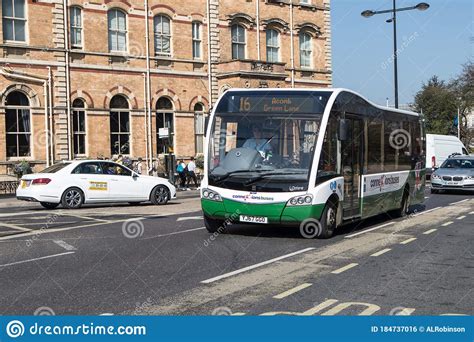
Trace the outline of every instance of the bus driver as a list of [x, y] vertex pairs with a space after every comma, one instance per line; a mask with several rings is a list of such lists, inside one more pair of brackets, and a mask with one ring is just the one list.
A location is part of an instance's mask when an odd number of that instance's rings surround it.
[[242, 147], [250, 149], [256, 150], [261, 153], [264, 157], [268, 151], [269, 152], [273, 149], [270, 143], [271, 137], [270, 139], [266, 139], [262, 137], [262, 133], [260, 128], [258, 125], [254, 124], [252, 127], [253, 138], [250, 138], [246, 140]]

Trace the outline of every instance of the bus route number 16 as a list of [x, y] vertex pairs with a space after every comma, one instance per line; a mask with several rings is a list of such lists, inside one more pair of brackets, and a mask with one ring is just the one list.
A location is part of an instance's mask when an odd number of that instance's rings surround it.
[[240, 101], [240, 111], [242, 112], [246, 112], [250, 111], [251, 106], [250, 101], [248, 97], [244, 98], [241, 98]]

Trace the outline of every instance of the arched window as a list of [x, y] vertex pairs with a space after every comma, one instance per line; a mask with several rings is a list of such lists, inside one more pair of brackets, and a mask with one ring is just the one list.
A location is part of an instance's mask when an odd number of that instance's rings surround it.
[[156, 55], [167, 56], [171, 56], [171, 20], [167, 17], [163, 15], [158, 15], [154, 17], [154, 25], [155, 47], [155, 51]]
[[29, 101], [26, 95], [18, 91], [13, 91], [6, 97], [6, 114], [5, 118], [6, 128], [6, 141], [7, 157], [22, 157], [31, 155], [31, 149], [30, 145], [31, 135], [31, 124]]
[[232, 59], [245, 59], [246, 51], [246, 31], [244, 27], [240, 25], [236, 24], [231, 27], [232, 47]]
[[79, 6], [74, 6], [70, 8], [70, 31], [71, 47], [74, 48], [78, 48], [78, 49], [82, 48], [82, 34], [83, 30], [82, 25], [82, 10]]
[[[173, 149], [174, 145], [174, 108], [171, 100], [166, 97], [162, 97], [158, 99], [156, 107], [157, 111], [156, 115], [157, 137], [157, 153], [160, 154], [169, 152], [169, 148]], [[161, 134], [159, 133], [161, 128]]]
[[194, 107], [195, 121], [195, 152], [196, 154], [205, 152], [204, 151], [204, 143], [205, 125], [204, 110], [205, 112], [204, 105], [201, 103], [196, 103]]
[[304, 68], [311, 68], [312, 66], [312, 38], [310, 34], [305, 32], [301, 32], [299, 36], [300, 44], [299, 43], [300, 49], [300, 66]]
[[279, 62], [279, 56], [280, 42], [279, 33], [277, 30], [273, 29], [268, 29], [266, 32], [266, 39], [267, 57], [267, 61], [271, 63]]
[[122, 52], [127, 51], [127, 31], [126, 14], [118, 9], [112, 9], [108, 11], [108, 33], [109, 47], [109, 51], [114, 52]]
[[86, 129], [85, 106], [85, 102], [81, 99], [74, 99], [72, 107], [73, 135], [73, 147], [74, 155], [86, 155], [86, 141], [85, 143], [86, 135]]
[[110, 106], [110, 123], [111, 145], [111, 155], [130, 154], [130, 119], [129, 104], [126, 98], [121, 95], [116, 95], [111, 99]]
[[26, 7], [25, 0], [2, 0], [2, 11], [3, 33], [3, 38], [5, 41], [26, 42]]

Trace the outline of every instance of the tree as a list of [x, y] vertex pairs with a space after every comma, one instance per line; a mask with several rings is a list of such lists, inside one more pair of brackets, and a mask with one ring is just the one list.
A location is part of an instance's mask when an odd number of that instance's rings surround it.
[[468, 121], [468, 116], [474, 113], [474, 63], [470, 61], [464, 65], [461, 73], [454, 79], [447, 83], [436, 76], [431, 77], [428, 82], [423, 84], [421, 90], [416, 94], [415, 98], [414, 109], [419, 112], [423, 112], [426, 122], [427, 133], [440, 134], [448, 134], [457, 135], [457, 114], [459, 109], [460, 115], [460, 131], [461, 139], [466, 147], [474, 144], [474, 128], [469, 128]]
[[474, 143], [474, 128], [469, 128], [468, 121], [468, 115], [472, 114], [474, 110], [474, 63], [470, 61], [464, 65], [461, 74], [451, 82], [450, 86], [456, 97], [460, 112], [461, 120], [461, 139], [466, 147]]

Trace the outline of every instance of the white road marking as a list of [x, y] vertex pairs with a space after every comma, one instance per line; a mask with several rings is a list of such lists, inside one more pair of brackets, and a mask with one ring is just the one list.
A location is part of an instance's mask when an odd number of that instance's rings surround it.
[[99, 222], [110, 223], [114, 221], [108, 220], [100, 219], [87, 216], [80, 215], [74, 214], [67, 212], [56, 212], [54, 213], [60, 216], [67, 216], [79, 218], [87, 220], [91, 220]]
[[413, 217], [423, 215], [436, 210], [441, 209], [441, 207], [437, 207], [435, 208], [434, 208], [424, 211], [417, 213], [411, 216]]
[[469, 199], [465, 199], [463, 200], [451, 203], [448, 205], [453, 205], [463, 203], [467, 201], [469, 201]]
[[13, 213], [2, 213], [1, 212], [0, 217], [9, 217], [18, 216], [33, 215], [39, 213], [43, 213], [44, 215], [44, 211], [42, 210], [38, 211], [29, 211]]
[[0, 265], [0, 267], [5, 267], [20, 264], [26, 263], [34, 261], [40, 260], [62, 256], [76, 253], [72, 251], [68, 252], [67, 252], [51, 255], [42, 257], [31, 259], [16, 262]]
[[433, 233], [438, 230], [436, 229], [431, 229], [422, 233], [425, 235], [428, 235]]
[[474, 213], [474, 211], [473, 211], [468, 214], [473, 215]]
[[199, 220], [203, 219], [203, 216], [194, 216], [190, 217], [181, 217], [176, 220], [177, 222], [191, 220]]
[[449, 225], [453, 224], [453, 221], [449, 221], [447, 222], [442, 224], [443, 227], [449, 226]]
[[366, 233], [383, 228], [387, 226], [395, 224], [395, 222], [389, 222], [382, 225], [376, 227], [365, 230], [364, 230], [360, 232], [345, 236], [345, 238], [350, 238]]
[[429, 199], [431, 197], [425, 196], [424, 199]]
[[162, 237], [170, 236], [174, 235], [181, 234], [185, 233], [199, 230], [203, 230], [207, 228], [204, 227], [198, 227], [200, 228], [195, 228], [181, 231], [169, 233], [167, 234], [162, 234], [150, 237], [142, 238], [142, 240], [149, 239], [157, 238]]
[[310, 283], [305, 283], [286, 291], [274, 296], [273, 298], [278, 299], [282, 299], [291, 295], [302, 290], [311, 286], [313, 285]]
[[272, 259], [256, 264], [239, 269], [219, 276], [202, 281], [200, 282], [206, 284], [207, 284], [226, 278], [245, 272], [253, 269], [273, 263], [290, 257], [310, 251], [316, 249], [314, 248], [307, 248], [302, 250], [301, 250], [288, 254]]
[[62, 240], [54, 240], [53, 242], [66, 250], [71, 251], [78, 250], [75, 247], [67, 243]]
[[339, 274], [348, 270], [359, 265], [358, 263], [351, 263], [343, 267], [331, 272], [333, 274]]
[[9, 228], [22, 231], [25, 232], [29, 232], [32, 230], [27, 228], [26, 228], [16, 225], [5, 223], [0, 223], [0, 226], [3, 227]]
[[371, 255], [372, 257], [376, 257], [384, 254], [390, 251], [391, 250], [390, 248], [386, 248]]
[[231, 316], [242, 316], [246, 315], [246, 313], [238, 312], [234, 313], [232, 313]]
[[416, 309], [414, 308], [403, 308], [403, 309], [399, 311], [394, 315], [397, 316], [408, 316], [412, 314]]
[[464, 215], [459, 217], [458, 216], [457, 220], [461, 220], [467, 217]]
[[418, 238], [412, 237], [414, 238], [410, 238], [399, 243], [405, 245], [412, 242], [416, 240]]

